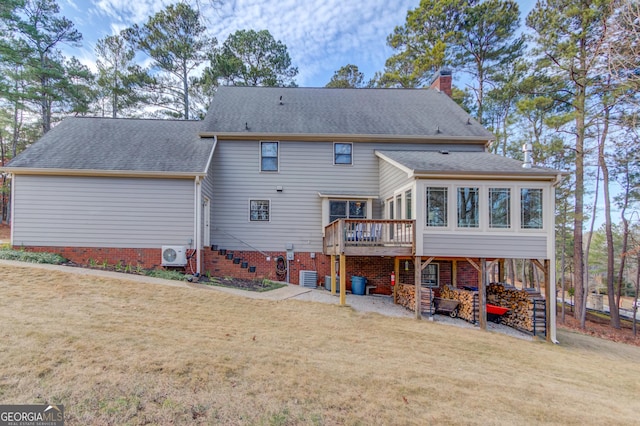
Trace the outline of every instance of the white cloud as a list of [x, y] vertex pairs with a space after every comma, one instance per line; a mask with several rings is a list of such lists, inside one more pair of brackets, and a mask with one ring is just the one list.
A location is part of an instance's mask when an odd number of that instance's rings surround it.
[[321, 85], [327, 82], [335, 70], [349, 63], [357, 65], [371, 77], [374, 71], [382, 69], [385, 59], [392, 53], [386, 45], [386, 38], [393, 30], [395, 26], [403, 24], [408, 10], [417, 7], [419, 0], [400, 0], [393, 2], [386, 0], [369, 0], [366, 4], [341, 0], [330, 0], [307, 2], [292, 0], [283, 0], [278, 2], [265, 0], [237, 0], [226, 1], [217, 17], [210, 16], [211, 27], [221, 43], [229, 34], [239, 29], [268, 29], [274, 37], [285, 43], [295, 65], [299, 67], [298, 84], [303, 85], [315, 84]]
[[[296, 80], [300, 86], [322, 86], [328, 82], [335, 70], [349, 63], [356, 64], [368, 79], [383, 68], [385, 59], [391, 55], [391, 49], [386, 46], [386, 38], [396, 26], [404, 23], [407, 11], [419, 5], [419, 0], [369, 0], [365, 2], [342, 0], [226, 0], [217, 8], [209, 7], [209, 0], [200, 0], [203, 16], [211, 32], [221, 44], [232, 33], [240, 29], [269, 30], [274, 37], [286, 44], [293, 63], [300, 70]], [[151, 16], [177, 0], [76, 0], [66, 0], [60, 3], [84, 35], [85, 50], [80, 56], [86, 58], [98, 39], [117, 32], [135, 23], [142, 24]], [[78, 5], [85, 10], [78, 12]], [[77, 56], [81, 52], [70, 52]]]

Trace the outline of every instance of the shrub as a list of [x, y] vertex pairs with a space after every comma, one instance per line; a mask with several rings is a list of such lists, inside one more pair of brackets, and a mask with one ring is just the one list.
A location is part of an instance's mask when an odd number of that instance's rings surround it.
[[145, 273], [146, 276], [154, 277], [157, 278], [182, 281], [187, 279], [186, 275], [180, 272], [171, 270], [147, 270]]
[[67, 259], [57, 254], [44, 252], [39, 253], [1, 248], [0, 251], [0, 259], [44, 264], [61, 264], [67, 262]]

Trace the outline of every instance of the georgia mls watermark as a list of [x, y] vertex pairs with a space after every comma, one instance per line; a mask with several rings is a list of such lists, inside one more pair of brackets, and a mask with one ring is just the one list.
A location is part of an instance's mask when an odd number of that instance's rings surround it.
[[0, 426], [64, 426], [64, 405], [44, 405], [0, 405]]

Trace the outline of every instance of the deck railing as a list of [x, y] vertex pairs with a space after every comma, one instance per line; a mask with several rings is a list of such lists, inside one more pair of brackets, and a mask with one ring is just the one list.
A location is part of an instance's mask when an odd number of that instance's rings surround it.
[[341, 254], [364, 255], [368, 254], [385, 255], [412, 255], [415, 251], [415, 220], [376, 220], [366, 219], [362, 220], [352, 219], [338, 219], [325, 227], [324, 250], [325, 254]]

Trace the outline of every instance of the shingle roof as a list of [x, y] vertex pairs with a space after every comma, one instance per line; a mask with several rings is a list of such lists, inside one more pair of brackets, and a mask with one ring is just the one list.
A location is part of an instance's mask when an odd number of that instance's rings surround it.
[[414, 175], [444, 174], [459, 175], [510, 175], [554, 177], [558, 175], [559, 171], [550, 168], [534, 166], [530, 168], [522, 168], [523, 162], [506, 157], [485, 152], [453, 152], [447, 151], [447, 153], [436, 151], [400, 151], [382, 150], [376, 151], [377, 155], [390, 160], [412, 171]]
[[203, 122], [193, 121], [74, 117], [65, 119], [34, 144], [9, 163], [6, 168], [53, 169], [115, 171], [185, 173], [201, 174], [205, 171], [213, 146], [213, 138], [200, 138], [198, 134]]
[[445, 94], [432, 89], [361, 89], [305, 88], [231, 87], [226, 86], [218, 88], [204, 122], [203, 131], [219, 133], [255, 133], [325, 135], [337, 134], [344, 135], [361, 135], [420, 136], [445, 139], [449, 137], [466, 138], [477, 140], [490, 140], [494, 137]]

